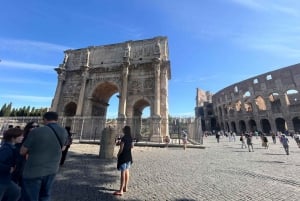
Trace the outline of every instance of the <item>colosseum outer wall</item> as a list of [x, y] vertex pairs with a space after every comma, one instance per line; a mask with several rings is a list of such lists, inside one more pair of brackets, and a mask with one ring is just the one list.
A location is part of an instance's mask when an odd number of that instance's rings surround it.
[[220, 130], [229, 131], [234, 131], [238, 133], [245, 132], [261, 131], [268, 134], [272, 132], [300, 132], [300, 98], [299, 94], [300, 86], [300, 64], [296, 64], [291, 66], [268, 72], [231, 85], [217, 92], [212, 98], [214, 113], [217, 118], [217, 123]]

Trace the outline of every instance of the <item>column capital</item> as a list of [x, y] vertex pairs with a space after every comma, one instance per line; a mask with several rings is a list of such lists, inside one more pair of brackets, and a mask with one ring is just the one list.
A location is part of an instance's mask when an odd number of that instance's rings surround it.
[[152, 59], [152, 62], [156, 65], [160, 64], [161, 63], [161, 59], [157, 57], [156, 57]]
[[64, 67], [60, 66], [60, 68], [55, 68], [55, 72], [56, 71], [58, 75], [58, 79], [61, 80], [65, 80], [65, 76], [66, 78], [65, 73], [66, 71]]

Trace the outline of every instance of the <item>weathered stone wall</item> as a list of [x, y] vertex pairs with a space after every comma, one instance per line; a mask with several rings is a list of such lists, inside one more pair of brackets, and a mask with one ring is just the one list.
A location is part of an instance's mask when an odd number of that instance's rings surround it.
[[300, 131], [300, 98], [299, 94], [300, 88], [300, 64], [296, 64], [288, 67], [265, 73], [231, 85], [221, 90], [212, 96], [212, 100], [214, 109], [214, 113], [217, 117], [217, 121], [220, 129], [227, 131], [233, 131], [240, 132], [249, 131], [249, 132], [257, 130], [267, 133], [281, 131]]
[[[166, 135], [168, 135], [168, 80], [171, 79], [170, 62], [168, 56], [168, 42], [166, 37], [156, 37], [151, 39], [141, 40], [101, 46], [92, 46], [85, 48], [73, 50], [66, 50], [63, 62], [56, 70], [58, 74], [58, 83], [52, 105], [52, 110], [57, 111], [60, 116], [75, 116], [82, 117], [87, 116], [106, 117], [107, 109], [111, 95], [118, 94], [119, 100], [119, 106], [118, 113], [119, 125], [126, 124], [132, 124], [134, 135], [138, 135], [139, 128], [135, 127], [141, 124], [133, 124], [130, 119], [140, 119], [143, 109], [149, 105], [153, 122], [152, 132], [160, 140]], [[103, 129], [102, 127], [99, 132]]]

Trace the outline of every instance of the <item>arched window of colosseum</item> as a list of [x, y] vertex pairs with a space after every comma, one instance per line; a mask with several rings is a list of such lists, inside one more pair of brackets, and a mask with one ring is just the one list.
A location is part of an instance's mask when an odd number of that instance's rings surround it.
[[288, 90], [285, 95], [285, 98], [287, 105], [295, 105], [299, 103], [300, 99], [299, 94], [297, 90], [291, 89], [292, 90]]
[[272, 93], [271, 95], [270, 93], [269, 99], [272, 103], [273, 102], [279, 99], [279, 94], [277, 93]]
[[229, 104], [228, 106], [229, 114], [233, 114], [234, 112], [234, 104], [230, 103]]
[[238, 91], [238, 87], [236, 85], [234, 88], [234, 92], [237, 93]]
[[258, 96], [257, 98], [256, 96], [255, 102], [257, 106], [258, 109], [261, 110], [265, 111], [266, 109], [266, 105], [264, 99], [263, 100], [262, 96]]
[[247, 101], [244, 102], [244, 107], [246, 112], [252, 112], [253, 110], [251, 102]]
[[219, 113], [221, 117], [223, 115], [222, 110], [222, 109], [223, 108], [219, 107]]
[[271, 80], [272, 79], [272, 75], [270, 74], [266, 76], [266, 80]]
[[237, 112], [241, 111], [241, 101], [237, 101], [235, 105], [236, 110]]
[[249, 130], [252, 132], [256, 131], [257, 130], [257, 126], [255, 120], [252, 119], [248, 121]]
[[258, 83], [258, 79], [257, 78], [253, 80], [253, 84], [257, 84]]
[[252, 94], [248, 91], [243, 94], [243, 98], [250, 97], [251, 95]]
[[300, 118], [298, 117], [296, 117], [292, 119], [293, 124], [295, 132], [300, 132]]
[[233, 120], [231, 123], [231, 127], [234, 132], [237, 132], [236, 125], [236, 124]]
[[246, 132], [246, 125], [245, 121], [241, 120], [239, 122], [239, 130], [242, 132]]
[[270, 94], [269, 98], [271, 106], [271, 108], [272, 112], [277, 113], [281, 112], [281, 102], [279, 96], [279, 94], [277, 93], [274, 93]]
[[224, 104], [223, 106], [224, 114], [228, 115], [226, 114], [228, 114], [228, 109], [227, 105]]

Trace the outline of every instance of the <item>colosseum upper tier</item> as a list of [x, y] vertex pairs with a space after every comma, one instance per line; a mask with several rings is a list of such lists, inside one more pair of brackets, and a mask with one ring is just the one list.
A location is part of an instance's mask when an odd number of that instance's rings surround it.
[[260, 131], [264, 133], [279, 132], [300, 132], [300, 98], [299, 94], [300, 86], [300, 63], [287, 67], [265, 73], [231, 85], [219, 91], [212, 96], [213, 110], [217, 120], [218, 127], [223, 130], [228, 131], [234, 131], [238, 133], [247, 132]]

